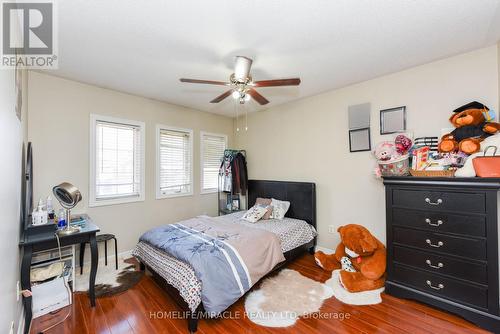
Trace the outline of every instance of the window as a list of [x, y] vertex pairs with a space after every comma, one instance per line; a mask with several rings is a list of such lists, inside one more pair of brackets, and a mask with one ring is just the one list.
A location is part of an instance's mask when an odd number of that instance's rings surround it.
[[201, 170], [201, 193], [212, 193], [217, 191], [218, 187], [218, 174], [221, 163], [227, 144], [227, 136], [224, 135], [201, 132], [200, 138]]
[[157, 128], [157, 168], [156, 199], [192, 195], [193, 193], [193, 175], [192, 168], [193, 144], [192, 146], [193, 131], [188, 129], [181, 129], [158, 125]]
[[96, 115], [91, 115], [90, 134], [91, 145], [90, 154], [90, 193], [89, 206], [98, 206], [140, 201], [144, 200], [144, 180], [145, 172], [144, 151], [145, 123]]

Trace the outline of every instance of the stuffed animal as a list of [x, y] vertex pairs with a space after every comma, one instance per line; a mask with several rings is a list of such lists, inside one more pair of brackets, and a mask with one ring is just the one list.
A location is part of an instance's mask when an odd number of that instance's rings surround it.
[[443, 136], [439, 144], [438, 148], [440, 152], [445, 153], [454, 152], [459, 150], [467, 154], [472, 154], [480, 151], [480, 142], [485, 138], [494, 134], [500, 130], [500, 124], [495, 122], [490, 122], [494, 118], [494, 114], [487, 106], [475, 101], [456, 109], [450, 118], [450, 122], [457, 128], [450, 133]]
[[396, 150], [395, 144], [391, 142], [387, 141], [378, 144], [374, 152], [374, 154], [377, 160], [382, 161], [387, 161], [398, 157], [399, 155]]
[[328, 255], [320, 251], [315, 253], [315, 259], [317, 264], [324, 269], [328, 271], [336, 269], [342, 269], [340, 272], [341, 283], [346, 290], [350, 292], [356, 292], [372, 290], [383, 287], [385, 282], [386, 258], [386, 250], [384, 245], [378, 240], [363, 226], [354, 224], [349, 224], [338, 228], [341, 240], [334, 254]]
[[494, 146], [497, 147], [497, 154], [495, 155], [500, 155], [500, 133], [490, 136], [483, 140], [480, 144], [480, 151], [469, 156], [465, 162], [462, 168], [459, 168], [455, 173], [455, 177], [475, 177], [476, 173], [473, 164], [473, 159], [478, 156], [483, 156], [486, 148], [490, 146]]

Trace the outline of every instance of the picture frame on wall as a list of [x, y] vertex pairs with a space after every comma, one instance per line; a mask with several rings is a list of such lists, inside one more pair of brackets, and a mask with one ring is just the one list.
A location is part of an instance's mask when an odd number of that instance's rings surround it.
[[371, 151], [370, 129], [368, 126], [367, 128], [355, 129], [349, 130], [349, 142], [350, 152], [356, 152]]
[[380, 111], [380, 134], [382, 135], [389, 134], [398, 133], [406, 131], [406, 106], [402, 106], [400, 107], [385, 109]]

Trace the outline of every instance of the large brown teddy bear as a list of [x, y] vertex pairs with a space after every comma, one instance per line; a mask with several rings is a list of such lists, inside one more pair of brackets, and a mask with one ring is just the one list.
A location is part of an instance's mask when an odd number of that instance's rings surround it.
[[340, 272], [341, 281], [344, 288], [350, 292], [356, 292], [372, 290], [383, 287], [385, 282], [386, 258], [386, 250], [384, 245], [378, 240], [363, 226], [354, 224], [338, 227], [341, 240], [334, 254], [328, 255], [320, 251], [315, 253], [315, 259], [317, 264], [324, 269], [329, 271], [343, 268]]
[[480, 142], [487, 137], [497, 133], [500, 129], [500, 124], [495, 122], [491, 122], [495, 114], [491, 112], [488, 107], [478, 102], [474, 101], [454, 110], [452, 115], [449, 120], [457, 128], [452, 132], [443, 136], [438, 147], [439, 151], [445, 153], [461, 151], [469, 155], [480, 151]]

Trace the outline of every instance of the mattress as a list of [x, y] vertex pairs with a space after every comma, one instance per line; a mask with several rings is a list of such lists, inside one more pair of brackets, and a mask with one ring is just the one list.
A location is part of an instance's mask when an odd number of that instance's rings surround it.
[[[201, 302], [201, 283], [196, 277], [194, 270], [190, 265], [178, 260], [165, 252], [150, 245], [144, 242], [139, 242], [133, 251], [133, 255], [150, 267], [171, 285], [176, 288], [189, 307], [191, 311], [195, 311]], [[218, 220], [242, 224], [250, 227], [264, 229], [277, 235], [281, 243], [281, 248], [283, 253], [303, 245], [311, 241], [317, 234], [314, 228], [305, 221], [286, 217], [282, 220], [271, 219], [267, 220], [262, 220], [257, 223], [250, 223], [241, 219], [244, 213], [243, 211], [215, 218]]]

